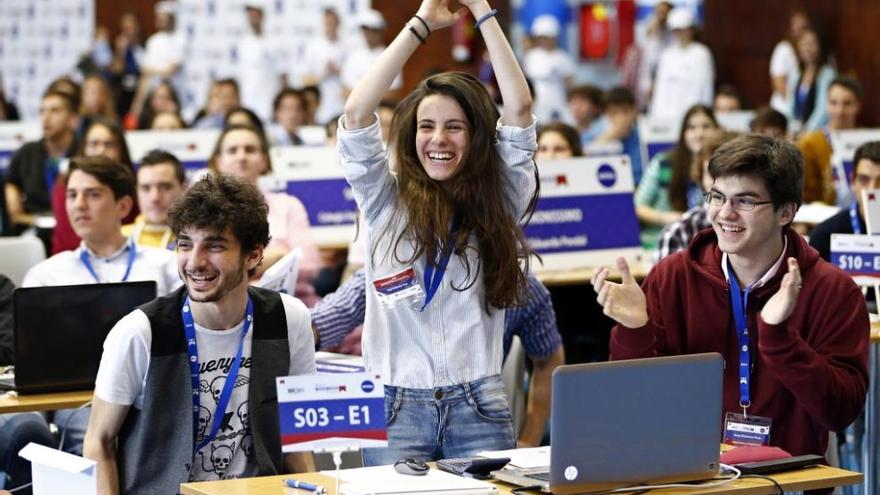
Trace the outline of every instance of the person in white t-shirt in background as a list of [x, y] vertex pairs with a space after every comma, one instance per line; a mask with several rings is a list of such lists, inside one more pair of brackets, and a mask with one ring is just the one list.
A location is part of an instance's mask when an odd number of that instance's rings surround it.
[[[366, 9], [358, 15], [358, 25], [361, 29], [365, 45], [355, 50], [345, 58], [341, 76], [345, 97], [349, 94], [358, 81], [377, 60], [385, 49], [384, 36], [386, 25], [385, 19], [379, 11], [374, 9]], [[393, 97], [395, 91], [402, 87], [402, 74], [397, 74], [390, 87], [389, 96]]]
[[811, 28], [812, 24], [806, 12], [801, 10], [796, 10], [790, 14], [789, 19], [787, 36], [776, 44], [771, 56], [769, 70], [772, 92], [770, 106], [774, 109], [783, 113], [789, 112], [788, 102], [787, 104], [789, 79], [796, 76], [799, 70], [798, 58], [795, 49], [795, 44], [802, 34]]
[[637, 41], [640, 54], [636, 82], [633, 92], [636, 97], [638, 109], [646, 108], [650, 100], [658, 64], [662, 53], [673, 41], [673, 37], [667, 26], [667, 17], [673, 7], [669, 1], [659, 1], [655, 7], [653, 14], [645, 23], [643, 32], [637, 34]]
[[275, 95], [279, 89], [285, 86], [285, 79], [279, 68], [279, 54], [264, 35], [263, 25], [265, 10], [265, 5], [261, 1], [249, 0], [244, 4], [249, 30], [239, 41], [237, 48], [238, 71], [237, 78], [239, 85], [242, 106], [252, 109], [262, 120], [268, 122], [271, 117], [271, 95]]
[[342, 113], [344, 102], [342, 82], [340, 77], [345, 58], [345, 47], [339, 35], [340, 20], [337, 12], [331, 7], [325, 7], [323, 11], [324, 29], [324, 36], [311, 41], [305, 53], [305, 73], [303, 79], [304, 85], [317, 85], [321, 96], [320, 101], [315, 117], [316, 123], [323, 124]]
[[185, 56], [185, 40], [183, 34], [175, 30], [177, 3], [173, 1], [160, 1], [155, 4], [155, 18], [156, 32], [148, 38], [140, 67], [141, 75], [139, 85], [132, 104], [131, 113], [136, 116], [140, 115], [148, 93], [162, 81], [166, 80], [170, 81], [177, 91], [181, 88], [180, 72]]
[[546, 123], [556, 120], [567, 120], [567, 93], [572, 84], [572, 77], [575, 65], [571, 57], [557, 46], [557, 39], [560, 33], [559, 21], [553, 15], [545, 14], [535, 18], [532, 24], [530, 33], [533, 38], [533, 45], [525, 55], [523, 67], [525, 74], [534, 85], [534, 112], [539, 123]]
[[651, 117], [677, 122], [681, 120], [688, 108], [696, 104], [711, 106], [713, 101], [714, 79], [714, 60], [707, 46], [695, 40], [696, 28], [693, 13], [685, 8], [675, 8], [667, 15], [667, 25], [676, 40], [662, 52], [658, 67], [652, 97], [650, 112]]

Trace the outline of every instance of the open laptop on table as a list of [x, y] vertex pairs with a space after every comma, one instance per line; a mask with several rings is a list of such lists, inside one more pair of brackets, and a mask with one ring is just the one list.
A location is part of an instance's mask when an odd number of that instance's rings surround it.
[[140, 305], [150, 301], [156, 297], [156, 282], [139, 282], [22, 288], [16, 289], [13, 296], [15, 363], [13, 383], [0, 383], [1, 388], [11, 388], [22, 394], [93, 389], [102, 353], [104, 339], [118, 320]]
[[723, 359], [719, 353], [702, 354], [562, 366], [555, 370], [552, 380], [550, 467], [494, 471], [493, 475], [498, 480], [521, 486], [540, 487], [543, 491], [563, 494], [605, 490], [635, 485], [679, 482], [713, 478], [718, 473], [722, 422], [721, 416]]

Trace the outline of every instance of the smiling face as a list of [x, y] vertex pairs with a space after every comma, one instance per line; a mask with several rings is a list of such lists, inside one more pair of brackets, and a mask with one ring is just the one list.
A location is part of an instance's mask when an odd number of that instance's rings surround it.
[[469, 151], [470, 131], [467, 119], [460, 105], [452, 98], [439, 94], [433, 94], [423, 98], [418, 107], [416, 117], [417, 132], [416, 137], [416, 149], [419, 160], [428, 176], [435, 181], [444, 181], [453, 177], [463, 164]]
[[252, 131], [245, 129], [235, 129], [226, 133], [219, 148], [217, 159], [217, 171], [223, 176], [237, 177], [253, 184], [257, 184], [257, 179], [268, 170], [268, 158], [262, 148], [260, 138]]
[[249, 253], [242, 252], [241, 244], [235, 236], [228, 228], [222, 232], [191, 227], [181, 229], [177, 243], [177, 259], [179, 275], [187, 290], [190, 299], [195, 302], [218, 302], [234, 291], [246, 288], [248, 270], [255, 268], [262, 258], [262, 246]]
[[702, 112], [695, 112], [687, 119], [684, 135], [684, 140], [685, 144], [691, 153], [695, 154], [699, 153], [711, 131], [717, 129], [716, 125], [712, 121], [709, 116]]
[[710, 190], [727, 198], [722, 206], [708, 205], [708, 217], [718, 238], [718, 246], [724, 252], [749, 260], [766, 260], [778, 255], [782, 240], [781, 234], [782, 228], [792, 220], [794, 213], [794, 204], [787, 204], [776, 210], [772, 204], [762, 204], [749, 211], [744, 211], [733, 208], [730, 199], [736, 197], [750, 198], [760, 202], [771, 200], [768, 190], [761, 179], [753, 176], [726, 176], [715, 179]]
[[109, 187], [101, 182], [94, 176], [79, 170], [73, 170], [68, 179], [66, 189], [66, 209], [72, 226], [77, 235], [88, 243], [100, 244], [113, 237], [114, 233], [118, 234], [122, 220], [130, 211], [132, 204], [132, 200], [129, 195], [117, 200]]

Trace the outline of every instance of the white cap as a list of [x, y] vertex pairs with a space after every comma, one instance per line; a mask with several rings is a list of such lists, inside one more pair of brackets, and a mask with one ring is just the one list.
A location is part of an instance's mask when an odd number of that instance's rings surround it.
[[259, 0], [248, 0], [243, 3], [245, 9], [252, 9], [259, 10], [265, 13], [266, 7], [266, 2]]
[[154, 7], [155, 14], [164, 14], [175, 15], [177, 12], [177, 3], [174, 1], [164, 0], [156, 3]]
[[358, 26], [365, 28], [376, 30], [380, 30], [385, 29], [386, 25], [384, 17], [378, 10], [372, 9], [364, 9], [358, 16]]
[[559, 34], [560, 30], [560, 26], [559, 22], [555, 16], [547, 14], [537, 16], [534, 20], [531, 27], [531, 35], [537, 37], [545, 37], [556, 38]]
[[678, 7], [671, 10], [667, 16], [667, 27], [671, 30], [691, 28], [695, 26], [694, 14], [687, 8]]

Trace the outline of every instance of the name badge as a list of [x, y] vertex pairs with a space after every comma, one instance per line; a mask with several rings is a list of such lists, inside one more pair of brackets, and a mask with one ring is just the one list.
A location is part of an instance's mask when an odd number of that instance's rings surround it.
[[736, 445], [767, 446], [769, 443], [772, 419], [766, 417], [751, 415], [745, 416], [742, 414], [730, 412], [726, 414], [724, 434], [724, 443]]
[[403, 302], [414, 306], [419, 304], [424, 300], [425, 296], [424, 292], [416, 276], [414, 269], [410, 267], [400, 272], [373, 280], [374, 287], [379, 300], [385, 307], [392, 308]]

